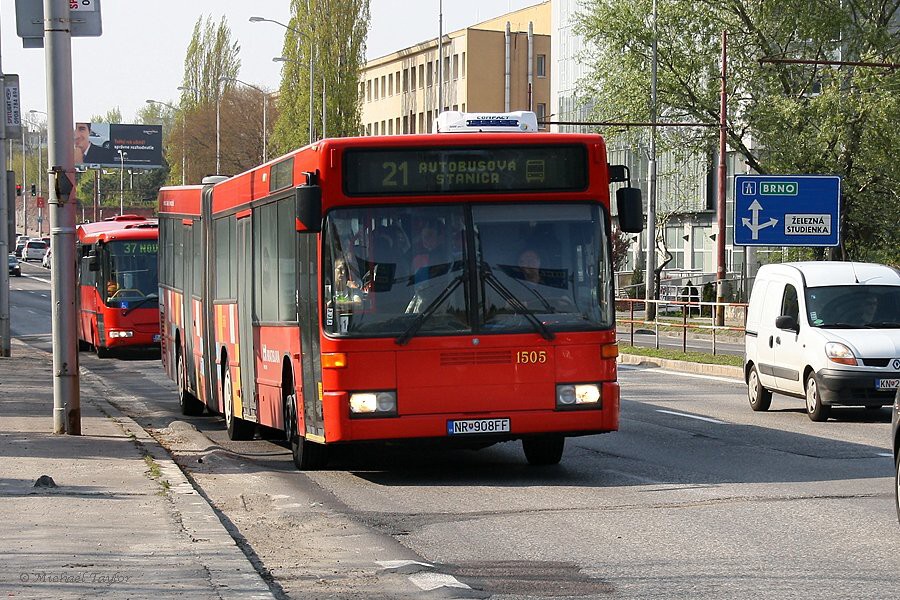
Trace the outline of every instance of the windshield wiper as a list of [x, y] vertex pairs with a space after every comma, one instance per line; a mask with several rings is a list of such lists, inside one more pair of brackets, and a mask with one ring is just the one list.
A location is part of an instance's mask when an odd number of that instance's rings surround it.
[[127, 316], [131, 312], [140, 306], [149, 301], [158, 299], [158, 295], [154, 294], [150, 294], [137, 301], [131, 306], [129, 306], [123, 314], [123, 316]]
[[483, 281], [486, 283], [506, 300], [513, 308], [517, 312], [525, 317], [546, 340], [551, 341], [556, 337], [536, 315], [529, 309], [507, 288], [493, 274], [488, 265], [482, 262], [481, 268]]
[[874, 328], [900, 328], [900, 322], [894, 321], [876, 321], [868, 324], [869, 327]]
[[438, 296], [434, 298], [424, 310], [417, 316], [413, 322], [395, 341], [399, 345], [405, 345], [417, 333], [424, 323], [440, 306], [455, 290], [465, 279], [465, 273], [461, 273], [450, 281]]

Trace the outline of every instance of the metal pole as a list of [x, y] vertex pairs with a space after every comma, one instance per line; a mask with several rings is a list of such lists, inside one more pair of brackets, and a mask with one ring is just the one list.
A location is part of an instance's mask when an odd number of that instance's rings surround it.
[[322, 130], [321, 137], [324, 139], [326, 136], [326, 83], [323, 71], [322, 84]]
[[216, 173], [217, 175], [221, 173], [220, 162], [220, 105], [221, 85], [221, 81], [217, 81], [216, 100]]
[[44, 0], [44, 34], [48, 108], [48, 162], [50, 166], [48, 184], [52, 245], [51, 286], [54, 395], [53, 432], [81, 435], [81, 419], [79, 387], [79, 362], [77, 342], [75, 292], [75, 228], [76, 204], [74, 200], [74, 154], [72, 86], [71, 37], [69, 26], [69, 0]]
[[443, 108], [443, 63], [442, 40], [442, 0], [439, 0], [439, 32], [437, 49], [438, 47], [438, 99], [437, 114], [440, 114]]
[[22, 180], [21, 184], [22, 188], [22, 212], [23, 234], [28, 235], [27, 218], [27, 197], [25, 192], [26, 178], [26, 143], [27, 121], [22, 118], [22, 149], [21, 153], [22, 163]]
[[182, 155], [181, 159], [182, 181], [182, 185], [185, 185], [186, 179], [186, 131], [185, 127], [186, 115], [182, 110]]
[[120, 209], [119, 213], [120, 215], [124, 214], [124, 163], [125, 153], [120, 149], [118, 151], [120, 158]]
[[[656, 126], [650, 126], [650, 140], [648, 174], [649, 178], [647, 220], [647, 242], [646, 265], [645, 297], [647, 301], [646, 320], [652, 320], [656, 318], [656, 304], [651, 302], [656, 296], [655, 276], [656, 266], [656, 214], [657, 194], [656, 183]], [[650, 121], [655, 124], [657, 113], [657, 25], [657, 7], [656, 0], [652, 2], [652, 26], [653, 30], [651, 50], [652, 61], [651, 75]]]
[[263, 92], [263, 163], [267, 162], [267, 108], [268, 94]]
[[98, 207], [100, 203], [100, 169], [94, 169], [95, 182], [94, 191], [93, 216], [93, 220], [95, 223], [98, 219]]
[[723, 30], [722, 35], [721, 70], [720, 117], [720, 128], [718, 178], [717, 219], [718, 234], [716, 240], [717, 245], [716, 300], [716, 325], [724, 325], [724, 295], [724, 287], [726, 275], [726, 226], [725, 222], [726, 200], [726, 187], [727, 167], [726, 163], [727, 107], [726, 71], [727, 59], [727, 32]]
[[314, 60], [312, 39], [308, 36], [307, 38], [309, 45], [308, 53], [309, 55], [309, 143], [311, 144], [314, 140], [314, 104], [313, 100], [314, 94], [313, 90], [314, 86]]
[[[0, 269], [0, 357], [9, 357], [11, 353], [9, 298], [9, 269]], [[8, 210], [9, 206], [8, 191], [8, 181], [7, 172], [4, 170], [0, 190], [0, 256], [7, 256], [9, 252], [9, 243]], [[4, 164], [6, 146], [3, 142], [6, 138], [6, 119], [2, 118], [0, 122], [0, 165]], [[5, 82], [1, 64], [0, 67], [0, 89], [5, 90]]]

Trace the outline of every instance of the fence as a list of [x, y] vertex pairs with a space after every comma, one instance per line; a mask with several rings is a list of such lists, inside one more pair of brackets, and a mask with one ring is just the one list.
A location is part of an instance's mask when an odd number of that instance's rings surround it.
[[[660, 331], [681, 330], [682, 352], [687, 352], [688, 331], [697, 332], [701, 335], [711, 334], [711, 352], [717, 355], [717, 338], [727, 334], [732, 334], [742, 338], [745, 331], [747, 303], [692, 302], [669, 300], [651, 300], [624, 298], [616, 298], [617, 325], [626, 323], [629, 327], [630, 343], [633, 347], [636, 326], [652, 326], [655, 334], [656, 348], [660, 347]], [[656, 306], [656, 318], [651, 321], [646, 320], [646, 306], [648, 302]], [[717, 312], [721, 309], [724, 313], [724, 325], [717, 325]]]

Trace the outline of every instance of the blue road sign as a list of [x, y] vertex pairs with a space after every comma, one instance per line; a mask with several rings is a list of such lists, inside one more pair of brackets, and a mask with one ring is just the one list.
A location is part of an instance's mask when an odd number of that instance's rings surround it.
[[837, 246], [840, 240], [839, 231], [840, 199], [840, 176], [815, 176], [799, 175], [783, 176], [743, 175], [735, 177], [734, 244], [748, 246]]

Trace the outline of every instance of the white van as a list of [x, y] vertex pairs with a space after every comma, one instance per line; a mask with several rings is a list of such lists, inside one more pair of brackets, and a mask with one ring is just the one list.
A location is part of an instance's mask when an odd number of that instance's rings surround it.
[[854, 405], [876, 408], [893, 403], [895, 391], [900, 385], [900, 270], [879, 264], [822, 261], [764, 265], [759, 269], [750, 297], [746, 324], [744, 373], [751, 409], [765, 412], [771, 405], [772, 391], [806, 399], [807, 414], [814, 421], [827, 421], [831, 405]]

